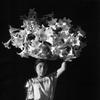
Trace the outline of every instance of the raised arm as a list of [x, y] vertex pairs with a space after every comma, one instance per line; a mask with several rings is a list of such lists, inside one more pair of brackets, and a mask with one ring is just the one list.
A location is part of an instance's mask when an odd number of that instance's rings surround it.
[[62, 62], [61, 66], [57, 71], [57, 78], [65, 71], [66, 67], [66, 62], [69, 61], [69, 62], [73, 61], [69, 58], [71, 57], [67, 58]]
[[65, 71], [66, 67], [66, 61], [62, 62], [61, 66], [57, 71], [57, 78]]

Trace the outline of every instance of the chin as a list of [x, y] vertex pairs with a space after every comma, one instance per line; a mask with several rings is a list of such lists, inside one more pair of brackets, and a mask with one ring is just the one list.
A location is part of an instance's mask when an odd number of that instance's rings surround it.
[[40, 75], [41, 78], [43, 75]]
[[42, 77], [44, 75], [39, 75], [37, 76]]

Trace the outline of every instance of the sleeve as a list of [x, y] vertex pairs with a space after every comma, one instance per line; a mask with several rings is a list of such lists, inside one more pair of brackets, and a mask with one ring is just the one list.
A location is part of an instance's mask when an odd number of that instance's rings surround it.
[[52, 85], [56, 84], [57, 78], [57, 71], [56, 71], [52, 73], [48, 75], [48, 76], [51, 81]]
[[25, 100], [28, 100], [34, 98], [34, 89], [33, 91], [32, 81], [30, 79], [27, 83], [27, 98], [26, 96], [27, 99]]
[[55, 78], [56, 80], [57, 76], [57, 71], [56, 71], [52, 73], [51, 73], [49, 77], [51, 78]]

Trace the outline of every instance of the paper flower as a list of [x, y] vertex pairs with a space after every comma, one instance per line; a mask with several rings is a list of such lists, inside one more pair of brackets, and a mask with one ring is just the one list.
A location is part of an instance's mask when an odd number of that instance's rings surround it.
[[28, 17], [25, 19], [23, 19], [23, 24], [20, 29], [17, 29], [10, 26], [9, 29], [9, 31], [11, 38], [8, 42], [4, 43], [3, 43], [5, 47], [10, 48], [9, 45], [10, 41], [11, 43], [11, 44], [17, 48], [20, 48], [21, 50], [21, 52], [16, 54], [20, 55], [22, 57], [28, 57], [30, 56], [39, 59], [48, 59], [53, 60], [58, 58], [65, 59], [67, 58], [72, 59], [78, 57], [78, 55], [80, 52], [80, 48], [82, 48], [83, 47], [81, 39], [85, 37], [84, 31], [79, 27], [75, 29], [71, 24], [71, 20], [69, 19], [64, 18], [57, 21], [57, 18], [55, 18], [48, 16], [49, 17], [52, 19], [48, 20], [45, 18], [44, 18], [46, 22], [47, 26], [38, 23], [36, 18], [36, 13], [33, 8], [33, 10], [31, 10], [31, 14], [29, 13]]

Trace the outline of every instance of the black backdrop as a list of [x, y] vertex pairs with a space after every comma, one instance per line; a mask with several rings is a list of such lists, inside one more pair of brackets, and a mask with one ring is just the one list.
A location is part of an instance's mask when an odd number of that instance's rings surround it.
[[[0, 42], [1, 46], [0, 51], [0, 92], [1, 90], [0, 96], [1, 94], [0, 99], [3, 100], [25, 100], [25, 90], [24, 85], [25, 87], [25, 82], [30, 78], [35, 76], [35, 72], [33, 68], [35, 61], [35, 59], [30, 57], [29, 59], [23, 58], [23, 60], [20, 56], [16, 55], [16, 50], [17, 49], [13, 48], [10, 50], [4, 48], [1, 42], [3, 41], [4, 42], [8, 40], [9, 39], [8, 26], [9, 25], [13, 26], [14, 27], [19, 27], [23, 23], [18, 18], [22, 15], [27, 14], [30, 8], [35, 8], [39, 17], [42, 17], [42, 15], [49, 14], [53, 11], [56, 18], [62, 18], [64, 17], [69, 18], [72, 20], [72, 24], [81, 26], [84, 31], [86, 32], [87, 42], [87, 47], [85, 47], [81, 53], [80, 57], [74, 60], [70, 63], [68, 62], [66, 67], [66, 71], [59, 77], [57, 84], [54, 100], [83, 100], [87, 99], [92, 100], [98, 100], [100, 99], [99, 92], [100, 94], [99, 87], [99, 82], [100, 76], [99, 71], [99, 62], [98, 64], [99, 58], [99, 52], [97, 48], [99, 44], [99, 22], [100, 24], [99, 15], [99, 10], [100, 2], [96, 0], [61, 0], [57, 1], [53, 0], [49, 0], [45, 1], [41, 0], [15, 0], [17, 1], [11, 0], [6, 0], [1, 3], [1, 29]], [[48, 66], [49, 66], [48, 70], [48, 74], [56, 70], [60, 67], [62, 61], [58, 60], [54, 61], [48, 61]]]

